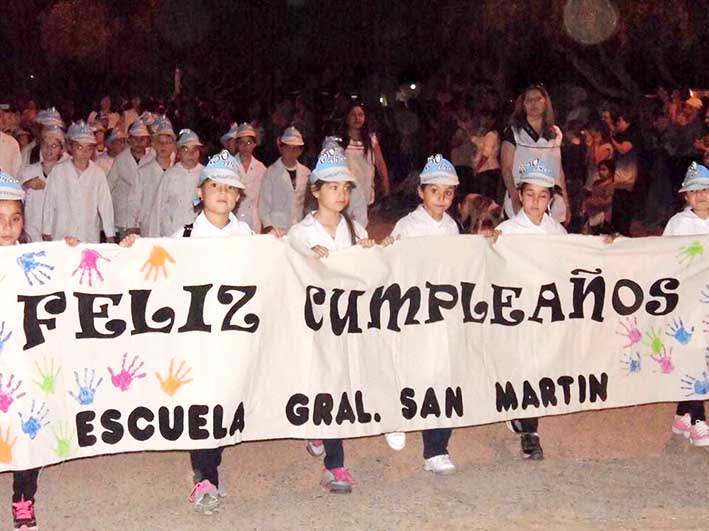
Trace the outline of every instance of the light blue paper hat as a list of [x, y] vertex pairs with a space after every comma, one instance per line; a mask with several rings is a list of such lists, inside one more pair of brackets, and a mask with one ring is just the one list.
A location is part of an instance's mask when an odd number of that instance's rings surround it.
[[52, 107], [42, 110], [37, 114], [36, 121], [41, 125], [46, 127], [51, 126], [59, 127], [63, 129], [66, 126], [58, 111], [55, 107]]
[[520, 185], [524, 183], [533, 184], [549, 188], [553, 188], [556, 183], [555, 176], [552, 170], [544, 160], [536, 158], [535, 159], [529, 160], [520, 170], [518, 182]]
[[145, 111], [140, 115], [139, 120], [141, 120], [147, 127], [151, 127], [154, 124], [157, 119], [156, 115], [148, 111]]
[[112, 132], [105, 141], [106, 144], [109, 145], [120, 139], [128, 139], [126, 134], [121, 128], [117, 127], [112, 130]]
[[163, 115], [156, 118], [154, 122], [150, 128], [152, 132], [153, 136], [166, 135], [171, 136], [174, 140], [176, 137], [171, 121], [164, 115]]
[[230, 128], [225, 134], [220, 137], [220, 141], [222, 145], [225, 145], [228, 140], [232, 139], [236, 139], [239, 127], [239, 125], [234, 121], [230, 126]]
[[238, 126], [235, 138], [252, 137], [256, 138], [257, 134], [255, 130], [251, 124], [247, 122], [244, 122]]
[[284, 144], [295, 146], [304, 146], [304, 140], [302, 135], [298, 129], [292, 126], [285, 129], [282, 135], [280, 136], [279, 141]]
[[192, 146], [202, 146], [199, 136], [195, 132], [190, 129], [182, 129], [179, 133], [179, 137], [177, 141], [177, 147]]
[[96, 141], [94, 133], [91, 127], [82, 120], [71, 124], [68, 130], [67, 136], [72, 141], [91, 144], [96, 144]]
[[17, 200], [24, 201], [25, 197], [25, 193], [19, 181], [9, 174], [5, 172], [0, 171], [0, 200]]
[[322, 144], [321, 150], [326, 150], [330, 148], [338, 149], [339, 150], [343, 150], [341, 143], [342, 143], [342, 138], [337, 136], [326, 136]]
[[680, 192], [701, 191], [699, 190], [709, 189], [709, 169], [702, 165], [692, 161], [687, 171], [681, 187], [679, 191]]
[[53, 138], [57, 139], [63, 146], [65, 142], [65, 134], [62, 128], [55, 126], [46, 126], [42, 131], [41, 135], [44, 139]]
[[132, 123], [128, 133], [131, 137], [150, 137], [150, 132], [146, 124], [141, 118]]
[[455, 186], [460, 184], [456, 170], [452, 163], [446, 159], [440, 154], [428, 157], [426, 165], [420, 175], [420, 181], [421, 185], [436, 184]]
[[[210, 180], [223, 184], [241, 189], [245, 188], [241, 171], [241, 166], [235, 158], [226, 149], [211, 157], [200, 173], [198, 187], [201, 187], [205, 181]], [[201, 200], [196, 193], [193, 199], [193, 204], [197, 205]]]
[[341, 182], [346, 181], [354, 183], [356, 182], [348, 167], [347, 160], [345, 153], [341, 150], [331, 147], [320, 152], [317, 163], [310, 176], [311, 184], [318, 181], [331, 182]]

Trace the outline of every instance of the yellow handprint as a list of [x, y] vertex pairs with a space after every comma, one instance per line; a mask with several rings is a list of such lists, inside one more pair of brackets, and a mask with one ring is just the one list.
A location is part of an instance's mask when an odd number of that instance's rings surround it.
[[186, 368], [184, 372], [182, 371], [186, 362], [182, 361], [175, 372], [174, 369], [174, 358], [170, 360], [169, 369], [167, 377], [163, 380], [162, 376], [157, 371], [155, 374], [159, 381], [163, 391], [170, 396], [172, 396], [178, 391], [180, 387], [193, 381], [193, 379], [184, 379], [192, 372], [190, 367]]
[[0, 463], [10, 464], [12, 460], [12, 448], [14, 447], [17, 437], [15, 437], [10, 443], [10, 427], [8, 426], [5, 432], [4, 438], [2, 437], [2, 433], [0, 429]]
[[168, 278], [167, 271], [165, 264], [167, 261], [174, 264], [175, 261], [164, 247], [160, 246], [154, 246], [152, 249], [149, 257], [140, 269], [140, 273], [146, 270], [144, 280], [148, 280], [151, 273], [153, 274], [153, 281], [156, 281], [158, 276], [158, 271], [162, 271], [163, 277]]

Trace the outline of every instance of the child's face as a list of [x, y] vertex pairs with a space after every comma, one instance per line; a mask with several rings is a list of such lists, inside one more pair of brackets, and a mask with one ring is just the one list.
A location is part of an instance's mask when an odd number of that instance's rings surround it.
[[115, 140], [110, 144], [109, 149], [109, 154], [113, 157], [117, 156], [125, 149], [126, 145], [126, 139], [120, 138]]
[[144, 155], [146, 150], [150, 144], [150, 136], [131, 136], [129, 139], [129, 143], [132, 151], [136, 156], [140, 156]]
[[194, 145], [190, 146], [182, 146], [179, 150], [180, 161], [185, 168], [190, 169], [194, 168], [198, 164], [200, 155], [200, 151], [199, 146]]
[[62, 144], [55, 138], [50, 137], [43, 140], [40, 147], [41, 153], [44, 161], [49, 162], [56, 162], [60, 157], [62, 153], [63, 149]]
[[236, 187], [207, 179], [198, 190], [198, 194], [202, 201], [203, 205], [203, 210], [208, 213], [222, 215], [228, 215], [235, 207], [240, 195], [239, 191]]
[[439, 220], [452, 204], [455, 194], [455, 186], [438, 184], [431, 184], [418, 187], [418, 194], [423, 203], [423, 206], [434, 219]]
[[540, 223], [542, 218], [551, 202], [552, 196], [550, 189], [536, 184], [525, 184], [523, 189], [520, 193], [520, 197], [522, 208], [527, 216], [535, 223]]
[[600, 178], [602, 179], [606, 179], [610, 177], [610, 171], [608, 167], [604, 165], [600, 165], [598, 168]]
[[73, 141], [72, 144], [72, 155], [76, 163], [83, 164], [87, 164], [91, 158], [93, 154], [95, 146], [93, 144]]
[[313, 194], [318, 201], [319, 208], [322, 208], [337, 212], [343, 211], [349, 204], [352, 186], [352, 183], [345, 181], [341, 182], [325, 182], [318, 191], [313, 189]]
[[281, 143], [280, 142], [279, 148], [283, 162], [288, 166], [293, 166], [297, 161], [303, 150], [303, 146], [297, 146]]
[[237, 145], [239, 154], [246, 157], [251, 156], [256, 146], [255, 138], [251, 137], [242, 137], [237, 140]]
[[705, 189], [703, 190], [686, 192], [686, 201], [697, 216], [704, 218], [709, 217], [709, 189]]
[[0, 246], [14, 245], [21, 236], [24, 226], [24, 218], [22, 212], [22, 206], [20, 201], [16, 200], [0, 200]]
[[165, 159], [169, 157], [175, 150], [175, 140], [169, 135], [159, 135], [155, 141], [154, 144], [156, 152], [158, 158]]

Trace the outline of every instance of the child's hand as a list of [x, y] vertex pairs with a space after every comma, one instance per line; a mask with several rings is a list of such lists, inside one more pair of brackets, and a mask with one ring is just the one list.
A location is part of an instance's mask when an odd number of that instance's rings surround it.
[[605, 234], [602, 239], [604, 243], [609, 245], [613, 243], [616, 239], [623, 235], [619, 234], [621, 233], [615, 233], [611, 234]]
[[494, 229], [481, 229], [478, 233], [486, 238], [492, 244], [496, 243], [498, 237], [502, 234], [500, 230]]
[[320, 258], [323, 258], [329, 256], [329, 250], [323, 246], [317, 245], [313, 247], [310, 249], [317, 254], [316, 255]]
[[65, 236], [64, 240], [68, 246], [72, 247], [76, 247], [81, 241], [77, 238], [70, 236]]
[[46, 183], [42, 179], [38, 177], [33, 177], [35, 178], [30, 179], [22, 184], [22, 187], [26, 189], [39, 190], [46, 188]]
[[140, 235], [135, 233], [130, 233], [132, 234], [129, 234], [120, 241], [119, 246], [129, 248], [127, 247], [132, 247], [135, 242], [140, 238]]
[[386, 247], [393, 244], [395, 241], [395, 237], [394, 239], [391, 235], [384, 238], [384, 239], [379, 242], [379, 246]]
[[368, 239], [360, 239], [357, 243], [364, 248], [369, 248], [373, 247], [376, 243], [375, 239], [371, 239], [367, 238]]
[[270, 227], [270, 228], [266, 233], [274, 236], [277, 238], [281, 238], [286, 235], [286, 231], [284, 229], [277, 227]]

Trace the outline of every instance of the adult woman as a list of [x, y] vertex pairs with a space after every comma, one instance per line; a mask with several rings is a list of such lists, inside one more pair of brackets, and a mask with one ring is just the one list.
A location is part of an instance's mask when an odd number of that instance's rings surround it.
[[541, 159], [548, 165], [555, 176], [556, 184], [562, 189], [563, 201], [556, 201], [552, 211], [552, 217], [559, 222], [568, 222], [570, 213], [564, 172], [561, 163], [562, 132], [554, 123], [554, 112], [550, 98], [545, 88], [540, 85], [532, 85], [517, 98], [510, 124], [502, 134], [501, 165], [503, 181], [507, 192], [504, 203], [505, 212], [508, 218], [512, 218], [519, 210], [521, 205], [519, 196], [517, 192], [518, 178], [524, 166], [531, 159]]

